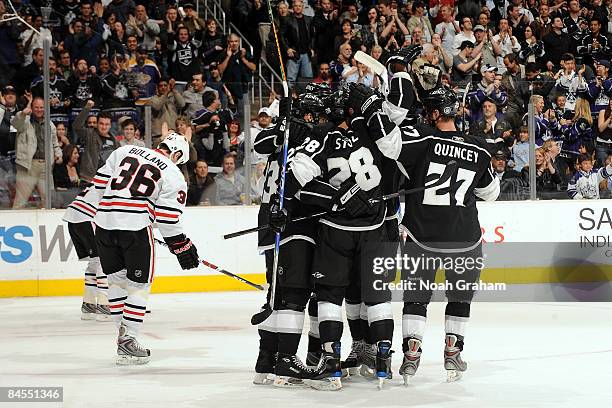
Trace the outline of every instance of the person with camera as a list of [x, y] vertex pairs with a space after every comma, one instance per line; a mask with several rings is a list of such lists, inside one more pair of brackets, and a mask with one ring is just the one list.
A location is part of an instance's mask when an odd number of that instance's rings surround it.
[[204, 159], [212, 166], [221, 166], [223, 162], [223, 157], [229, 149], [229, 142], [227, 133], [225, 131], [227, 125], [233, 118], [233, 113], [226, 109], [221, 109], [221, 103], [217, 94], [213, 91], [205, 91], [202, 97], [202, 101], [204, 108], [198, 112], [192, 120], [192, 124], [195, 125], [196, 136], [194, 141], [194, 145], [198, 154], [198, 159]]

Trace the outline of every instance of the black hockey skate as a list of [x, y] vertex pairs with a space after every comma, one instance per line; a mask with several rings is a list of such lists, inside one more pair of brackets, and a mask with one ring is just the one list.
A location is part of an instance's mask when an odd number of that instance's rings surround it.
[[445, 338], [444, 362], [444, 366], [447, 371], [447, 382], [453, 382], [462, 378], [462, 373], [467, 370], [467, 363], [462, 360], [461, 356], [461, 352], [463, 348], [463, 343], [458, 340], [457, 336], [448, 333]]
[[364, 352], [365, 346], [365, 340], [353, 340], [351, 350], [346, 360], [341, 363], [342, 371], [342, 377], [344, 378], [348, 376], [354, 376], [358, 374], [361, 366], [363, 364], [362, 357]]
[[341, 369], [340, 357], [341, 343], [335, 341], [332, 345], [333, 352], [324, 351], [322, 354], [320, 364], [313, 374], [312, 379], [304, 381], [313, 388], [318, 390], [335, 391], [342, 389], [341, 378], [342, 374]]
[[311, 368], [317, 368], [321, 359], [321, 357], [322, 353], [320, 351], [316, 352], [313, 352], [309, 351], [308, 353], [307, 351], [306, 361], [306, 365]]
[[257, 385], [268, 385], [273, 384], [274, 380], [274, 375], [276, 360], [276, 353], [260, 349], [259, 352], [255, 368], [256, 373], [252, 382]]
[[393, 352], [391, 349], [391, 343], [388, 341], [379, 341], [378, 346], [376, 357], [376, 376], [378, 379], [378, 388], [382, 389], [384, 384], [384, 380], [392, 378], [391, 363], [391, 356]]
[[276, 361], [275, 372], [274, 386], [281, 387], [287, 387], [304, 386], [306, 385], [303, 380], [311, 379], [315, 372], [315, 369], [309, 368], [295, 355], [279, 354]]
[[372, 379], [376, 377], [376, 363], [377, 347], [375, 344], [371, 344], [365, 343], [363, 352], [362, 357], [362, 364], [360, 370], [360, 374], [364, 377]]
[[404, 352], [403, 362], [399, 370], [400, 376], [401, 374], [404, 380], [404, 385], [408, 386], [412, 378], [415, 375], [420, 363], [421, 354], [422, 352], [421, 345], [421, 341], [411, 337], [408, 341], [408, 350]]

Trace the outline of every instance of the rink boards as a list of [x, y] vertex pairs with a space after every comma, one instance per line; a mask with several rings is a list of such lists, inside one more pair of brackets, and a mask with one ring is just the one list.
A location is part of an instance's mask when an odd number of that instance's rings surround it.
[[[599, 282], [612, 280], [612, 207], [609, 200], [576, 200], [568, 201], [506, 202], [479, 203], [479, 214], [483, 232], [483, 240], [488, 243], [546, 243], [553, 255], [538, 251], [535, 255], [519, 250], [509, 253], [504, 260], [486, 268], [482, 275], [483, 281], [515, 283]], [[53, 296], [76, 295], [82, 293], [84, 264], [78, 261], [65, 224], [61, 220], [63, 210], [0, 211], [0, 297], [27, 296]], [[231, 272], [260, 283], [264, 281], [264, 258], [256, 252], [257, 236], [252, 234], [230, 240], [223, 240], [222, 234], [256, 226], [258, 206], [234, 206], [230, 207], [192, 207], [185, 210], [184, 221], [186, 233], [197, 245], [201, 258]], [[193, 271], [182, 271], [175, 259], [165, 248], [157, 246], [156, 251], [156, 267], [153, 291], [158, 293], [242, 290], [249, 290], [248, 286], [202, 266]], [[563, 243], [583, 243], [586, 252], [579, 252], [568, 257], [573, 261], [566, 265], [551, 267], [551, 256], [559, 257], [567, 250]], [[588, 258], [589, 262], [573, 262]]]

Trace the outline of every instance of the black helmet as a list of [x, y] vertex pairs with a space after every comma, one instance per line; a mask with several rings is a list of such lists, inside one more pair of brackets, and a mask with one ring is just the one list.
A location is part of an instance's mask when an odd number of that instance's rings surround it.
[[325, 107], [325, 113], [327, 116], [329, 121], [339, 124], [343, 122], [346, 118], [347, 110], [347, 104], [349, 92], [349, 84], [345, 82], [334, 92], [324, 99]]
[[459, 101], [456, 93], [449, 89], [443, 86], [435, 89], [430, 92], [423, 98], [422, 103], [429, 114], [434, 110], [438, 110], [441, 116], [448, 117], [454, 117], [457, 113], [459, 109]]
[[386, 66], [389, 71], [391, 71], [391, 63], [400, 63], [410, 71], [408, 68], [413, 61], [421, 55], [423, 48], [421, 45], [416, 44], [412, 44], [407, 47], [402, 48], [395, 51], [389, 56], [386, 62]]

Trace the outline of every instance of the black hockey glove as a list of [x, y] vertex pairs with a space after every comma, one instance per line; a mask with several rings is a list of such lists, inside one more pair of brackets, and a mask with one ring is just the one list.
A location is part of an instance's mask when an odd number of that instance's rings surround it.
[[348, 106], [354, 110], [355, 114], [361, 114], [366, 120], [367, 123], [374, 114], [374, 113], [382, 109], [383, 98], [371, 88], [363, 84], [350, 83], [350, 90], [348, 98]]
[[280, 199], [278, 195], [274, 194], [271, 198], [270, 203], [270, 211], [268, 223], [271, 229], [276, 233], [282, 233], [285, 229], [290, 220], [290, 215], [288, 210], [285, 206], [281, 211], [280, 206]]
[[288, 117], [291, 115], [292, 99], [289, 97], [282, 97], [279, 102], [279, 119], [284, 117]]
[[336, 193], [332, 199], [333, 201], [333, 211], [343, 209], [352, 217], [358, 217], [370, 213], [372, 209], [372, 207], [365, 192], [356, 184], [344, 183]]
[[171, 237], [164, 237], [164, 241], [167, 243], [170, 250], [177, 258], [180, 265], [183, 270], [197, 268], [200, 262], [196, 248], [192, 241], [183, 234], [182, 234]]

